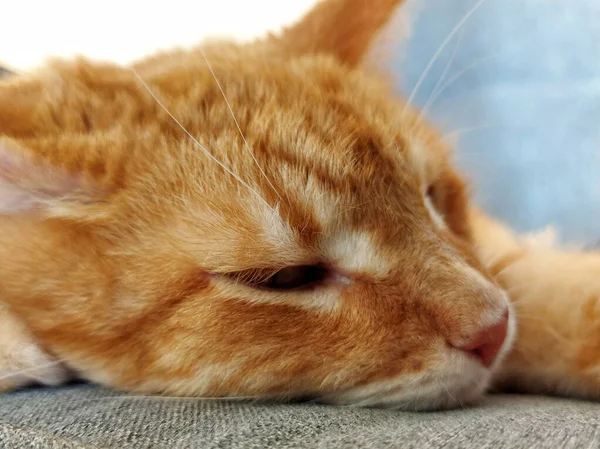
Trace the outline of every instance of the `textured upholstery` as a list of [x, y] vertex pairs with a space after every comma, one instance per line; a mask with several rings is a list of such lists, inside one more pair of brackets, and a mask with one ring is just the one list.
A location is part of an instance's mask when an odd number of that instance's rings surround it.
[[0, 396], [0, 447], [13, 449], [64, 448], [169, 448], [321, 448], [326, 449], [349, 448], [494, 448], [591, 448], [600, 446], [600, 404], [566, 399], [516, 395], [490, 396], [480, 406], [452, 411], [429, 413], [411, 413], [377, 409], [366, 409], [308, 404], [274, 404], [187, 399], [128, 397], [117, 392], [87, 385], [79, 385], [57, 389], [27, 390]]

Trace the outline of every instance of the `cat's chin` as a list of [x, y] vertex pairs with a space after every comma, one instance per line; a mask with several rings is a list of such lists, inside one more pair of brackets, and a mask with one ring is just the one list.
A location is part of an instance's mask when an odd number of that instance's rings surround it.
[[385, 408], [410, 411], [424, 411], [450, 409], [468, 406], [476, 403], [482, 398], [490, 383], [491, 371], [480, 366], [461, 372], [432, 373], [410, 376], [413, 378], [402, 377], [374, 383], [324, 398], [323, 402], [338, 405], [364, 407]]
[[512, 346], [516, 332], [516, 325], [511, 305], [507, 328], [507, 334], [496, 358], [489, 368], [484, 367], [480, 361], [462, 351], [448, 348], [442, 351], [439, 363], [424, 372], [401, 376], [367, 384], [325, 398], [324, 402], [340, 405], [387, 408], [411, 411], [422, 411], [451, 409], [473, 405], [480, 401], [492, 382], [493, 377], [501, 367], [502, 363]]

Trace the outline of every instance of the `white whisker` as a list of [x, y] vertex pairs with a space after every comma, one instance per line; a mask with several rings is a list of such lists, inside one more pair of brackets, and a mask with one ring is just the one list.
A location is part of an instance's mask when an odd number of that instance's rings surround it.
[[448, 396], [453, 402], [455, 404], [459, 404], [461, 408], [465, 408], [463, 403], [451, 394], [450, 390], [447, 387], [445, 383], [441, 381], [437, 381], [436, 383], [443, 388], [446, 392]]
[[411, 106], [418, 91], [435, 63], [452, 38], [465, 24], [468, 20], [486, 0], [479, 0], [463, 17], [454, 27], [432, 57], [417, 82], [412, 92], [407, 101], [402, 116], [406, 113]]
[[50, 362], [23, 369], [18, 371], [11, 372], [7, 374], [0, 376], [0, 381], [24, 374], [37, 371], [37, 370], [54, 366], [58, 365], [64, 362], [64, 359], [61, 359]]
[[458, 72], [442, 85], [437, 92], [435, 90], [425, 104], [422, 109], [422, 113], [425, 114], [430, 107], [435, 104], [440, 95], [451, 85], [463, 76], [483, 63], [500, 56], [500, 54], [497, 54], [483, 58], [477, 60], [470, 65], [466, 67]]
[[206, 149], [180, 122], [167, 108], [134, 68], [132, 66], [131, 70], [140, 83], [169, 117], [173, 120], [204, 154], [217, 164], [238, 181], [239, 183], [245, 187], [266, 205], [271, 211], [276, 212], [260, 194], [233, 172]]
[[438, 94], [438, 89], [440, 89], [440, 86], [444, 81], [448, 72], [452, 66], [464, 34], [461, 29], [461, 32], [458, 36], [452, 53], [443, 71], [424, 106], [421, 109], [421, 114], [425, 115], [428, 106], [431, 102], [432, 98], [436, 98]]
[[269, 400], [268, 398], [257, 396], [253, 396], [213, 397], [191, 396], [172, 396], [150, 395], [122, 395], [118, 396], [110, 396], [97, 398], [81, 399], [82, 402], [93, 401], [118, 400], [125, 400], [129, 399], [132, 400], [137, 399], [141, 400], [145, 399], [156, 400], [175, 400], [198, 401], [218, 401], [223, 400], [232, 401], [262, 400]]
[[198, 50], [205, 61], [208, 68], [223, 98], [241, 137], [247, 150], [258, 168], [262, 175], [278, 197], [282, 202], [283, 200], [279, 193], [275, 187], [269, 179], [261, 166], [256, 158], [252, 149], [248, 143], [244, 135], [237, 119], [234, 113], [230, 103], [211, 65], [202, 48], [199, 48]]
[[460, 135], [477, 131], [496, 128], [526, 128], [531, 125], [506, 124], [484, 124], [475, 126], [460, 128], [449, 132], [444, 135], [444, 140], [449, 140]]
[[[511, 263], [495, 274], [495, 278], [499, 278], [504, 275], [509, 273], [509, 270], [513, 269], [518, 266], [518, 262], [521, 260], [514, 261], [516, 262]], [[512, 286], [511, 288], [518, 288], [524, 286], [528, 286], [532, 284], [521, 284], [516, 286]], [[510, 288], [509, 291], [511, 291]]]
[[510, 255], [510, 252], [503, 252], [493, 256], [489, 257], [485, 262], [486, 267], [489, 268], [493, 267], [500, 261], [507, 256]]

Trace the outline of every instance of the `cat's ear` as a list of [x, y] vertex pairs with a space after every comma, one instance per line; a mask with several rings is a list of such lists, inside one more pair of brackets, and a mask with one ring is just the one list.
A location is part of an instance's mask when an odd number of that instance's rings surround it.
[[397, 8], [404, 0], [322, 0], [296, 24], [284, 30], [280, 39], [286, 50], [294, 54], [316, 54], [321, 53], [333, 55], [339, 60], [349, 65], [354, 66], [360, 63], [379, 33], [392, 17]]
[[6, 137], [0, 137], [0, 215], [34, 214], [46, 217], [59, 217], [82, 221], [96, 220], [107, 216], [108, 212], [102, 203], [102, 194], [101, 189], [97, 188], [94, 182], [82, 175], [70, 173], [64, 169], [55, 167], [37, 157], [25, 147], [16, 141]]

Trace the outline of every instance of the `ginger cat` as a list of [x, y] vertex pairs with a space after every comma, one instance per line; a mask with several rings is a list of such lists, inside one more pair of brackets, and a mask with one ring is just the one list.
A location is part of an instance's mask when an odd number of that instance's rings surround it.
[[[412, 409], [448, 408], [478, 400], [494, 378], [534, 391], [568, 391], [596, 396], [594, 335], [600, 336], [593, 320], [592, 283], [582, 302], [589, 337], [547, 357], [544, 350], [557, 347], [554, 334], [544, 334], [547, 323], [527, 319], [545, 313], [546, 298], [517, 301], [512, 312], [505, 290], [543, 272], [515, 239], [507, 239], [524, 270], [501, 270], [513, 258], [493, 259], [506, 249], [493, 225], [471, 210], [464, 182], [454, 168], [441, 136], [401, 99], [397, 98], [385, 78], [360, 64], [371, 43], [402, 1], [398, 0], [324, 0], [295, 25], [279, 34], [250, 44], [210, 43], [192, 51], [172, 51], [126, 67], [84, 61], [56, 62], [34, 74], [16, 76], [0, 83], [0, 300], [8, 310], [1, 316], [19, 331], [9, 337], [0, 333], [0, 364], [13, 381], [0, 387], [14, 388], [32, 381], [27, 373], [51, 356], [57, 360], [35, 379], [54, 385], [74, 371], [77, 376], [121, 389], [176, 395], [291, 398], [310, 397], [327, 402]], [[515, 317], [522, 320], [516, 347], [502, 365], [514, 337]], [[35, 356], [20, 355], [18, 341], [37, 347]], [[549, 280], [567, 289], [573, 278], [559, 279], [552, 272]], [[562, 297], [556, 306], [573, 312], [572, 298]]]

